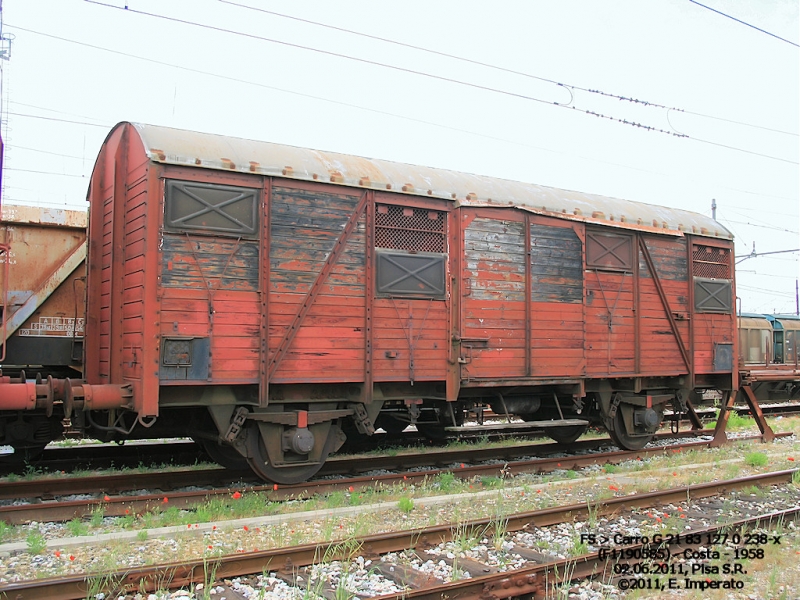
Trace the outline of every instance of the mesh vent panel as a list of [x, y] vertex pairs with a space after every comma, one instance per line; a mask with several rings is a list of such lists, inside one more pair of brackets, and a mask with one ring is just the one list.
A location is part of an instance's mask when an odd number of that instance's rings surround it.
[[693, 250], [693, 275], [696, 277], [719, 279], [730, 279], [730, 249], [702, 246], [695, 246]]
[[423, 252], [431, 252], [442, 253], [446, 252], [446, 229], [445, 212], [389, 205], [377, 205], [375, 216], [376, 225], [375, 236], [375, 245], [379, 248]]

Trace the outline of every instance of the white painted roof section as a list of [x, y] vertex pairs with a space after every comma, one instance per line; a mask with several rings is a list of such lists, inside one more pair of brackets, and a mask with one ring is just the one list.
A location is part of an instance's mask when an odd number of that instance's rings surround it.
[[733, 240], [732, 234], [716, 221], [699, 213], [526, 183], [435, 168], [407, 164], [265, 142], [142, 124], [132, 124], [140, 134], [145, 150], [152, 161], [166, 164], [181, 165], [321, 182], [421, 196], [447, 199], [461, 206], [476, 206], [511, 207], [539, 214], [584, 222], [677, 236], [687, 233]]

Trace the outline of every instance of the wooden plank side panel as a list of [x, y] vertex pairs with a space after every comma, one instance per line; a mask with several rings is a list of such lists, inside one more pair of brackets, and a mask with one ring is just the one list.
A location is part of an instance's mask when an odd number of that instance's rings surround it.
[[520, 377], [526, 375], [525, 301], [504, 301], [500, 302], [471, 300], [465, 302], [465, 317], [463, 323], [461, 356], [468, 361], [462, 368], [462, 378], [481, 378]]
[[531, 343], [532, 375], [537, 376], [568, 377], [585, 375], [586, 369], [583, 309], [583, 304], [566, 304], [546, 302], [534, 302], [532, 306]]
[[162, 286], [169, 287], [253, 291], [257, 290], [258, 280], [258, 242], [254, 240], [233, 240], [222, 238], [209, 238], [165, 233], [163, 237], [163, 261]]
[[465, 301], [465, 306], [469, 312], [471, 301], [492, 301], [525, 302], [525, 239], [523, 222], [476, 218], [469, 224], [464, 233], [464, 277], [469, 280], [469, 295]]
[[734, 337], [737, 331], [733, 325], [736, 319], [733, 315], [726, 314], [698, 313], [694, 315], [694, 327], [693, 352], [695, 364], [695, 372], [703, 374], [708, 373], [715, 373], [714, 366], [714, 356], [715, 344], [734, 344]]
[[[325, 188], [307, 189], [273, 186], [270, 211], [270, 239], [269, 358], [273, 356], [289, 331], [347, 224], [360, 201], [360, 196], [340, 194]], [[272, 377], [271, 382], [336, 381], [364, 381], [365, 266], [366, 216], [361, 215], [336, 263], [332, 266], [307, 314], [301, 322], [294, 339]]]
[[[258, 335], [259, 325], [219, 325], [215, 324], [211, 342], [210, 381], [217, 383], [228, 381], [238, 381], [244, 378], [254, 382], [258, 381], [260, 362], [260, 343]], [[162, 336], [167, 337], [187, 337], [204, 338], [208, 337], [208, 325], [185, 323], [179, 324], [177, 330], [162, 321]]]
[[442, 380], [446, 371], [449, 339], [447, 333], [447, 315], [445, 302], [438, 300], [387, 298], [377, 298], [374, 303], [372, 312], [373, 330], [373, 381]]
[[209, 290], [193, 286], [188, 288], [164, 287], [161, 303], [161, 337], [179, 337], [210, 338], [211, 344], [210, 377], [213, 382], [219, 383], [227, 381], [258, 381], [260, 362], [260, 295], [254, 291], [238, 291], [230, 288]]
[[[640, 326], [640, 367], [643, 372], [656, 372], [660, 369], [687, 372], [682, 355], [662, 302], [652, 278], [648, 276], [642, 278], [639, 284], [640, 302], [639, 306]], [[688, 284], [686, 280], [678, 281], [660, 279], [685, 348], [689, 346], [689, 327]], [[655, 344], [659, 349], [658, 353], [647, 350]], [[656, 261], [656, 268], [660, 269]]]
[[[645, 246], [651, 258], [668, 306], [665, 307], [652, 275], [648, 269], [643, 252], [639, 250], [639, 367], [643, 373], [674, 372], [688, 372], [680, 347], [691, 348], [689, 329], [689, 272], [686, 239], [654, 236], [643, 237]], [[676, 337], [668, 315], [668, 309], [677, 328], [680, 342]]]
[[526, 372], [526, 238], [524, 221], [477, 216], [465, 228], [463, 234], [463, 309], [461, 357], [467, 362], [461, 368], [462, 379], [524, 376]]
[[[664, 286], [669, 282], [689, 282], [689, 269], [687, 257], [687, 243], [686, 238], [674, 238], [662, 236], [650, 236], [643, 239], [653, 261], [659, 278]], [[643, 256], [639, 251], [639, 274], [641, 279], [652, 279]]]
[[[669, 325], [664, 323], [665, 319], [648, 319], [642, 318], [640, 324], [640, 342], [639, 347], [641, 371], [646, 372], [654, 372], [660, 369], [675, 371], [686, 372], [687, 370], [673, 333]], [[688, 339], [688, 322], [679, 322], [678, 327], [683, 339]]]
[[635, 370], [635, 322], [633, 313], [634, 301], [634, 282], [632, 273], [592, 270], [585, 273], [586, 297], [586, 338], [587, 374], [591, 376], [609, 376], [633, 374]]
[[531, 299], [535, 303], [557, 302], [563, 304], [581, 304], [583, 300], [583, 273], [582, 242], [571, 227], [557, 227], [534, 223], [530, 226]]

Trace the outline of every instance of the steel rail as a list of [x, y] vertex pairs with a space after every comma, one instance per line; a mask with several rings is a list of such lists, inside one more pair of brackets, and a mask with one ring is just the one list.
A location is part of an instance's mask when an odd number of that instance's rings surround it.
[[[403, 600], [412, 598], [420, 600], [440, 600], [444, 598], [457, 598], [461, 600], [502, 600], [529, 595], [539, 598], [544, 597], [546, 589], [568, 580], [573, 581], [606, 573], [609, 558], [601, 558], [598, 552], [519, 569], [514, 571], [474, 577], [446, 584], [381, 596], [381, 600]], [[764, 523], [781, 522], [800, 516], [800, 508], [794, 508], [746, 518], [719, 525], [684, 532], [684, 536], [688, 534], [698, 535], [704, 539], [722, 532], [735, 531]], [[618, 549], [625, 551], [633, 551], [649, 548], [659, 548], [676, 546], [685, 547], [689, 544], [675, 541], [673, 543], [663, 542], [657, 545], [651, 544], [633, 544], [622, 546]]]
[[[767, 486], [790, 482], [798, 470], [793, 469], [728, 480], [686, 486], [650, 493], [618, 497], [600, 501], [593, 508], [584, 503], [525, 512], [508, 516], [504, 529], [510, 532], [532, 527], [540, 527], [586, 517], [591, 509], [598, 516], [612, 514], [624, 508], [641, 508], [708, 497], [755, 485]], [[423, 590], [414, 590], [380, 598], [439, 598], [488, 593], [489, 597], [501, 599], [533, 592], [536, 586], [541, 586], [539, 575], [570, 565], [576, 565], [575, 578], [595, 574], [600, 559], [597, 553], [508, 572], [456, 582]], [[354, 545], [333, 541], [324, 543], [223, 556], [213, 560], [216, 579], [224, 579], [271, 570], [292, 574], [298, 568], [327, 560], [344, 559]], [[173, 589], [204, 582], [210, 559], [203, 561], [179, 562], [118, 571], [96, 575], [117, 591], [148, 592], [168, 586]], [[492, 517], [467, 522], [452, 523], [417, 529], [366, 536], [354, 540], [364, 555], [373, 556], [415, 548], [428, 547], [453, 539], [459, 529], [467, 528], [482, 531], [490, 535], [496, 522]], [[0, 584], [0, 596], [17, 600], [72, 600], [85, 598], [90, 581], [87, 574], [4, 584]], [[746, 519], [704, 530], [711, 532], [755, 520]], [[762, 520], [781, 513], [793, 517], [800, 513], [800, 507], [788, 511], [757, 517]]]
[[[314, 495], [349, 489], [354, 491], [370, 488], [421, 484], [443, 473], [451, 473], [458, 478], [467, 480], [480, 477], [509, 477], [527, 473], [547, 473], [557, 469], [574, 470], [597, 464], [615, 463], [690, 449], [711, 447], [712, 441], [697, 441], [678, 445], [648, 448], [636, 451], [622, 451], [508, 462], [504, 464], [465, 465], [454, 470], [450, 468], [400, 472], [391, 474], [356, 477], [339, 480], [318, 480], [299, 484], [278, 486], [274, 484], [228, 487], [206, 490], [151, 494], [136, 496], [108, 496], [87, 500], [64, 500], [0, 507], [0, 519], [13, 526], [33, 521], [46, 522], [67, 521], [77, 518], [87, 518], [100, 509], [108, 517], [144, 514], [158, 507], [188, 508], [215, 497], [228, 497], [241, 491], [266, 493], [271, 501], [308, 498]], [[746, 438], [737, 438], [736, 441], [748, 441], [759, 437], [753, 436]]]
[[97, 468], [110, 467], [137, 467], [143, 464], [166, 464], [183, 465], [192, 464], [200, 459], [210, 460], [196, 443], [189, 441], [163, 441], [159, 443], [148, 442], [142, 443], [89, 445], [81, 446], [48, 446], [37, 458], [24, 462], [13, 462], [13, 456], [0, 454], [0, 474], [16, 473], [22, 474], [32, 468], [38, 471], [49, 471], [54, 472], [67, 471], [86, 466]]
[[[46, 500], [65, 495], [98, 493], [110, 495], [138, 489], [153, 489], [168, 491], [187, 486], [226, 486], [262, 483], [251, 470], [234, 470], [213, 466], [206, 469], [176, 470], [157, 472], [110, 474], [81, 477], [48, 476], [4, 482], [0, 488], [0, 500], [37, 497]], [[338, 475], [353, 475], [374, 470], [401, 470], [424, 466], [444, 466], [455, 463], [467, 463], [491, 459], [511, 460], [523, 456], [537, 456], [565, 452], [565, 447], [556, 443], [541, 444], [531, 443], [499, 448], [465, 448], [454, 450], [442, 450], [432, 449], [422, 453], [388, 456], [361, 456], [357, 457], [341, 456], [329, 459], [320, 471], [319, 476]], [[570, 451], [591, 450], [614, 443], [608, 438], [577, 441], [569, 446]], [[656, 439], [682, 439], [695, 436], [690, 431], [677, 434], [659, 434]]]
[[[23, 473], [32, 467], [39, 471], [60, 472], [82, 467], [100, 468], [129, 467], [138, 467], [142, 465], [165, 464], [177, 466], [194, 464], [199, 460], [214, 463], [195, 442], [182, 440], [166, 442], [140, 440], [126, 444], [105, 444], [68, 447], [60, 446], [48, 446], [36, 460], [22, 464], [12, 462], [0, 453], [0, 474]], [[431, 440], [413, 431], [397, 434], [378, 433], [368, 439], [368, 443], [357, 440], [348, 440], [339, 455], [369, 451], [388, 446], [406, 446], [417, 445], [437, 447], [455, 439], [482, 439], [497, 440], [523, 436], [546, 436], [541, 428], [531, 427], [523, 431], [489, 433], [477, 431], [472, 434], [465, 433], [442, 440]], [[583, 440], [570, 444], [570, 448], [588, 444], [596, 444], [598, 440]], [[701, 432], [684, 431], [677, 435], [690, 436]], [[668, 414], [664, 421], [677, 421], [677, 416]], [[670, 437], [676, 434], [657, 434], [655, 440], [665, 436]], [[712, 416], [701, 411], [700, 417]], [[541, 446], [556, 446], [546, 443]], [[334, 457], [327, 462], [338, 460]]]

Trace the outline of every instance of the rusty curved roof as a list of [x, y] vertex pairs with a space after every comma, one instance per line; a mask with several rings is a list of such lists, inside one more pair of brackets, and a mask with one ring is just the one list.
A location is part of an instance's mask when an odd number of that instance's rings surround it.
[[153, 162], [249, 173], [309, 181], [329, 182], [334, 184], [428, 197], [443, 198], [462, 206], [494, 206], [511, 207], [539, 214], [580, 221], [671, 235], [693, 234], [732, 240], [732, 233], [714, 220], [699, 213], [521, 182], [448, 170], [251, 140], [150, 125], [131, 123], [141, 137], [146, 152]]

